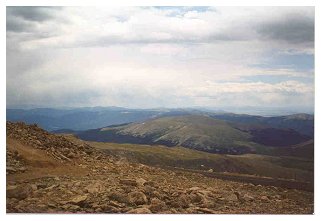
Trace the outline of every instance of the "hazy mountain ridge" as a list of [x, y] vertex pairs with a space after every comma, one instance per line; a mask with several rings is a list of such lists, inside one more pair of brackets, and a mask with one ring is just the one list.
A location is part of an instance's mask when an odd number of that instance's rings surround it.
[[303, 134], [313, 137], [314, 135], [314, 116], [309, 114], [297, 114], [282, 116], [267, 117], [252, 115], [228, 113], [221, 110], [215, 110], [188, 108], [177, 108], [170, 109], [166, 108], [150, 109], [131, 109], [119, 107], [86, 107], [82, 108], [60, 109], [46, 108], [24, 109], [14, 109], [6, 108], [7, 120], [16, 122], [21, 121], [32, 124], [32, 123], [36, 123], [44, 129], [51, 131], [63, 129], [78, 130], [86, 130], [100, 128], [112, 125], [143, 121], [160, 117], [172, 116], [195, 115], [203, 115], [235, 123], [239, 123], [252, 124], [272, 127], [277, 128], [284, 128], [293, 129]]
[[[168, 146], [182, 146], [198, 150], [217, 153], [229, 153], [233, 154], [252, 153], [257, 152], [267, 154], [278, 152], [272, 147], [287, 147], [287, 149], [294, 145], [313, 139], [314, 131], [314, 116], [307, 114], [296, 114], [284, 116], [265, 117], [252, 115], [228, 113], [222, 111], [216, 112], [211, 112], [210, 110], [187, 108], [165, 109], [167, 108], [139, 110], [141, 109], [129, 109], [117, 107], [86, 107], [84, 108], [62, 109], [41, 108], [25, 110], [19, 109], [7, 109], [7, 120], [18, 121], [22, 121], [28, 123], [36, 123], [43, 128], [56, 133], [70, 133], [75, 134], [84, 139], [95, 141], [102, 141], [124, 143], [149, 144], [160, 144]], [[294, 156], [298, 150], [295, 150]]]
[[264, 125], [277, 128], [292, 129], [309, 136], [314, 138], [314, 115], [306, 114], [303, 113], [299, 114], [291, 114], [293, 115], [267, 117], [251, 115], [241, 114], [225, 113], [227, 114], [214, 114], [216, 113], [210, 115], [215, 118], [231, 122], [250, 124], [259, 125]]
[[119, 124], [133, 122], [152, 118], [160, 114], [162, 112], [150, 110], [131, 110], [123, 108], [105, 108], [99, 107], [101, 108], [79, 108], [67, 110], [53, 109], [42, 108], [36, 109], [27, 110], [17, 109], [7, 109], [7, 120], [16, 122], [21, 121], [28, 123], [36, 123], [43, 128], [50, 131], [63, 129], [80, 130], [85, 130], [97, 128], [115, 124]]

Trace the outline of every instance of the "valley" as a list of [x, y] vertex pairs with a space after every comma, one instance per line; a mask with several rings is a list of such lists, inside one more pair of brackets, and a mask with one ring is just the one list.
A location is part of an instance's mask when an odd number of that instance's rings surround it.
[[87, 144], [109, 155], [125, 158], [133, 162], [159, 167], [168, 168], [173, 168], [188, 169], [200, 172], [219, 173], [229, 174], [248, 175], [253, 176], [258, 178], [263, 177], [277, 178], [291, 180], [313, 183], [313, 169], [314, 165], [312, 159], [307, 159], [303, 158], [282, 156], [280, 157], [254, 154], [232, 155], [214, 154], [190, 149], [182, 147], [173, 147], [169, 148], [165, 146], [158, 145], [152, 146], [148, 145], [130, 144], [123, 144], [100, 142], [94, 142], [82, 141], [71, 135], [65, 135], [66, 138], [71, 141], [80, 144]]

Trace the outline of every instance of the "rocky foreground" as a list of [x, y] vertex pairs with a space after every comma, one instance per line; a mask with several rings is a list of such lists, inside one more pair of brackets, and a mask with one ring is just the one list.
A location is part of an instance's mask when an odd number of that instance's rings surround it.
[[85, 144], [72, 142], [61, 136], [51, 134], [34, 125], [7, 122], [7, 213], [149, 213], [181, 213], [242, 214], [254, 213], [277, 214], [313, 214], [313, 193], [291, 189], [287, 189], [227, 181], [211, 178], [198, 174], [178, 171], [176, 172], [129, 162], [125, 159], [108, 156]]

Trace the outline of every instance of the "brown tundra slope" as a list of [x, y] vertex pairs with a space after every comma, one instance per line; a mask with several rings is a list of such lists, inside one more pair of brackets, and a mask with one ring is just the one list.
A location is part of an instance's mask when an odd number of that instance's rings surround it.
[[7, 213], [14, 213], [208, 213], [219, 214], [223, 213], [234, 214], [262, 213], [273, 214], [313, 214], [313, 193], [309, 192], [257, 185], [228, 181], [206, 177], [200, 174], [177, 171], [172, 171], [129, 162], [125, 159], [112, 157], [102, 153], [88, 145], [70, 141], [61, 136], [51, 134], [34, 125], [7, 122], [7, 196]]

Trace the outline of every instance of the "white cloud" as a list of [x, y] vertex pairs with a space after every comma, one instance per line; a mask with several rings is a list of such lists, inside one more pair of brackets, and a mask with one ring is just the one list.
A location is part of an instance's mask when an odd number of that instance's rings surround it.
[[[313, 84], [291, 79], [294, 77], [313, 78], [313, 72], [288, 68], [260, 68], [255, 65], [263, 62], [266, 54], [272, 50], [282, 53], [313, 54], [313, 43], [311, 29], [305, 29], [303, 34], [296, 30], [296, 25], [314, 24], [314, 8], [304, 7], [261, 8], [257, 7], [245, 8], [233, 8], [225, 7], [206, 10], [184, 9], [166, 9], [130, 7], [126, 8], [65, 7], [52, 9], [34, 9], [33, 13], [26, 13], [27, 8], [17, 12], [9, 11], [7, 17], [7, 97], [9, 105], [28, 103], [48, 105], [111, 105], [140, 107], [163, 106], [224, 105], [228, 104], [261, 105], [294, 103], [298, 99], [302, 99], [302, 104], [313, 105]], [[268, 76], [281, 76], [289, 78], [276, 83], [271, 83], [256, 81], [246, 82], [244, 78], [257, 75]], [[293, 37], [282, 32], [283, 27], [293, 32]], [[298, 17], [294, 22], [290, 21], [294, 16]]]
[[[295, 33], [285, 35], [282, 29], [289, 27], [296, 28], [295, 24], [302, 25], [314, 25], [314, 7], [251, 7], [247, 8], [237, 7], [225, 7], [217, 8], [200, 12], [196, 11], [186, 11], [183, 15], [170, 16], [167, 10], [151, 8], [102, 8], [88, 7], [84, 8], [80, 7], [66, 7], [61, 10], [55, 10], [49, 13], [54, 18], [46, 20], [40, 23], [37, 21], [18, 19], [9, 15], [9, 27], [12, 27], [11, 23], [19, 21], [25, 32], [48, 33], [49, 38], [43, 38], [27, 39], [21, 42], [22, 48], [53, 47], [77, 47], [97, 45], [102, 46], [117, 43], [141, 43], [180, 42], [191, 42], [196, 43], [222, 41], [246, 41], [258, 39], [272, 43], [276, 43], [268, 38], [285, 40], [280, 42], [274, 46], [281, 46], [284, 44], [289, 44], [295, 48], [306, 44], [309, 39], [314, 33], [294, 29]], [[293, 42], [293, 37], [297, 41], [303, 40], [301, 42]], [[293, 23], [290, 19], [296, 19]]]

